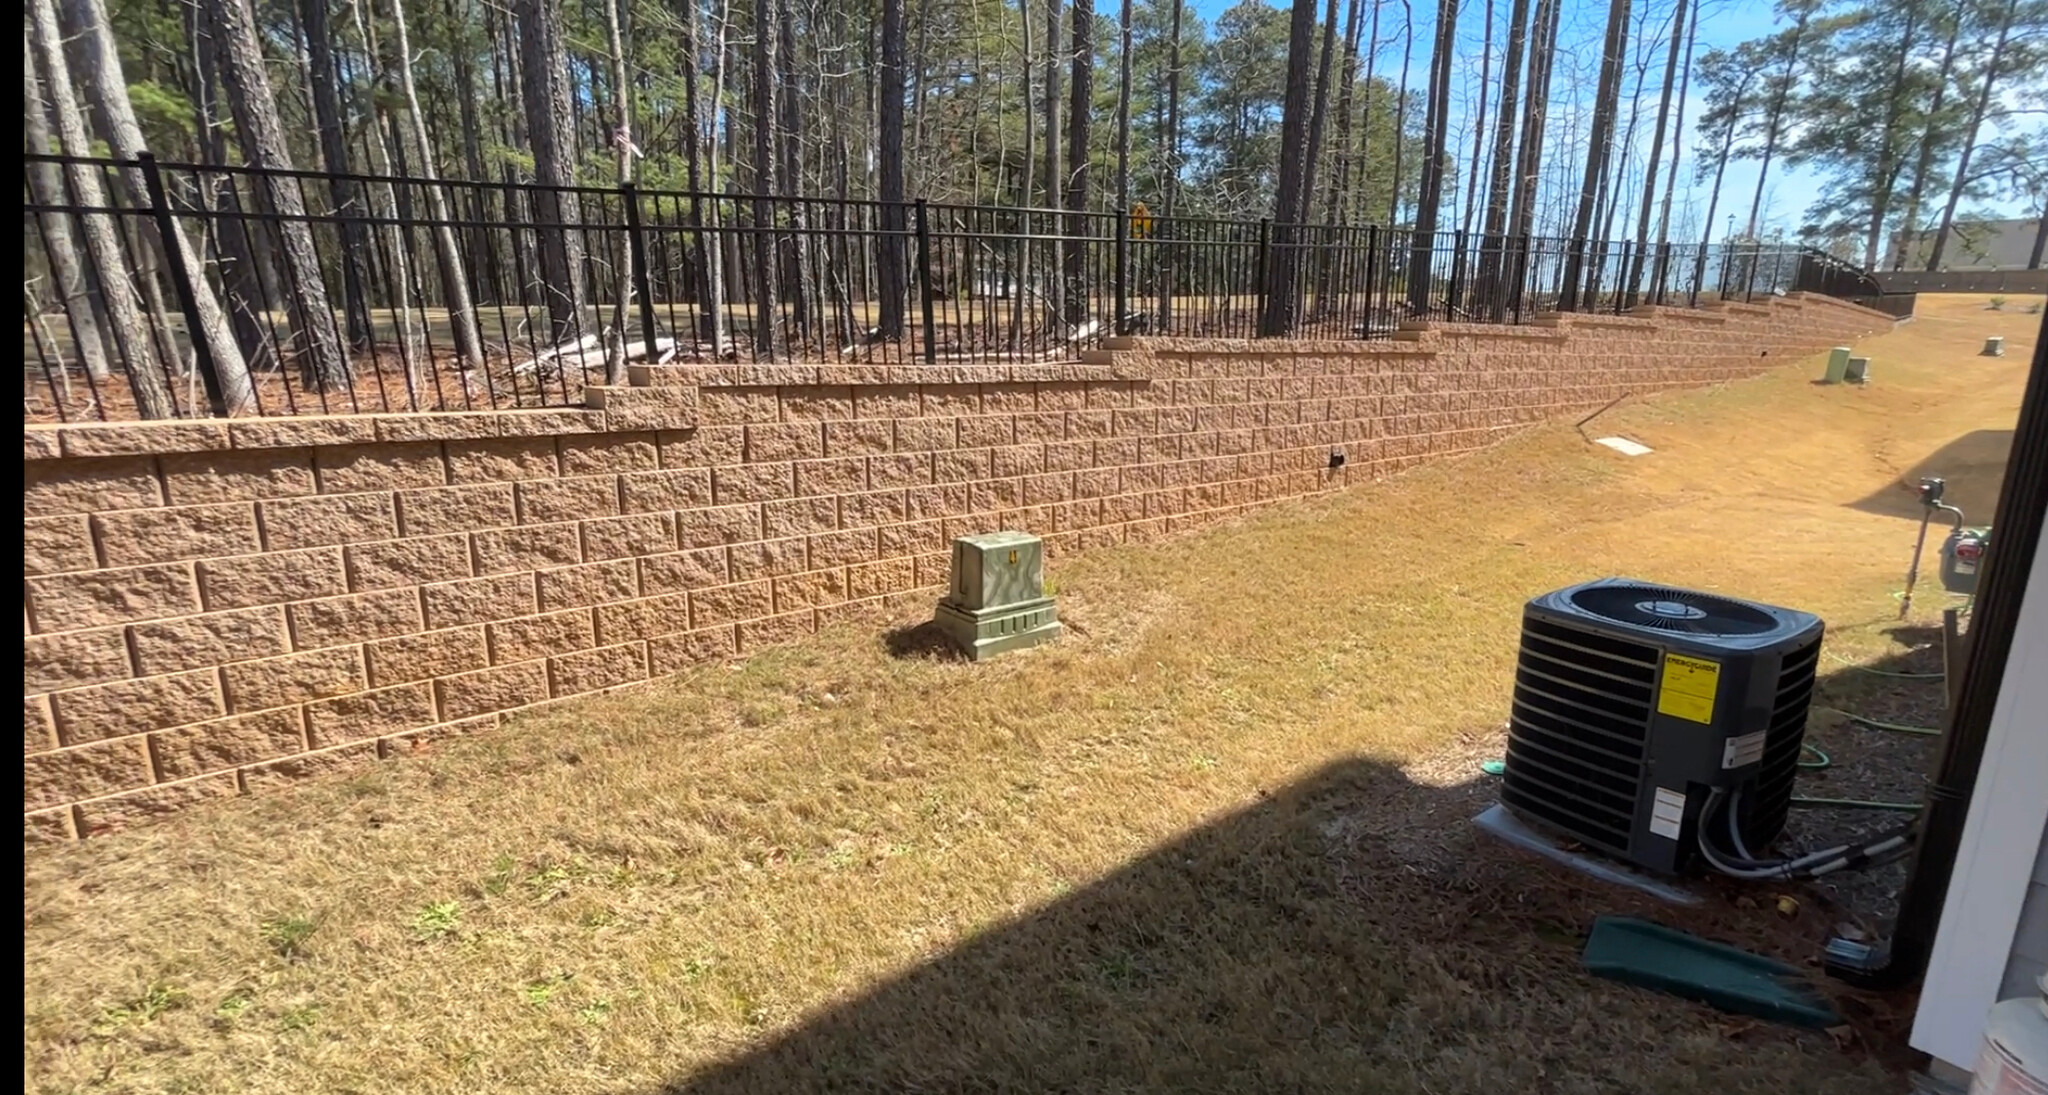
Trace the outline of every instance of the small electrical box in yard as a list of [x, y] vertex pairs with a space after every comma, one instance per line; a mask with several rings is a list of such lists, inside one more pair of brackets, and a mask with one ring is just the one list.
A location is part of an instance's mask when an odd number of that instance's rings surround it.
[[935, 624], [976, 662], [1000, 652], [1027, 647], [1056, 638], [1061, 632], [1053, 599], [1043, 593], [1043, 553], [1040, 539], [1024, 532], [1006, 531], [960, 538], [954, 542], [949, 590], [936, 609]]
[[1991, 529], [1958, 527], [1950, 533], [1942, 545], [1940, 577], [1944, 589], [1951, 593], [1975, 596], [1979, 571], [1990, 542]]

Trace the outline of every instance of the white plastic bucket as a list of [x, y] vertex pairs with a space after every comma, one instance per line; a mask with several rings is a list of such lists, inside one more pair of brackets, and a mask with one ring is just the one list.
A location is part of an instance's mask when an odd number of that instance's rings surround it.
[[1987, 1019], [1984, 1044], [1974, 1071], [1970, 1095], [2048, 1095], [2048, 995], [2010, 999], [1995, 1005]]

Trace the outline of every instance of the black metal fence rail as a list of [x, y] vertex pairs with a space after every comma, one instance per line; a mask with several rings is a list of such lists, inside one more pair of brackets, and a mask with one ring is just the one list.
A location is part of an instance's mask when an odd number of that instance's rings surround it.
[[1330, 339], [1386, 339], [1409, 318], [1516, 324], [1553, 311], [1625, 311], [1639, 303], [1696, 304], [1807, 289], [1854, 297], [1868, 276], [1812, 252], [1777, 244], [1649, 245], [1408, 230], [974, 206], [444, 180], [28, 155], [24, 161], [25, 416], [28, 421], [504, 408], [579, 404], [586, 384], [622, 381], [633, 362], [794, 361], [900, 365], [1064, 361], [1111, 334]]

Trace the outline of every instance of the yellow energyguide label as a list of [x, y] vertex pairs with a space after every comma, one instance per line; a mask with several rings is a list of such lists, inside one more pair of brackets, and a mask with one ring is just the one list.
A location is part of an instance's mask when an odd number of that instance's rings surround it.
[[1721, 664], [1714, 661], [1667, 653], [1664, 658], [1662, 679], [1658, 695], [1657, 709], [1659, 713], [1705, 724], [1712, 722]]

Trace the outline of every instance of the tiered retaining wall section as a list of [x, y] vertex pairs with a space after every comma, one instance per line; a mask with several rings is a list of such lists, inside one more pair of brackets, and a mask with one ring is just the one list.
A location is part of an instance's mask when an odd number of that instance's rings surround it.
[[1820, 297], [1695, 311], [1648, 309], [1627, 317], [1568, 317], [1527, 329], [1460, 324], [1406, 330], [1393, 342], [1118, 340], [1079, 363], [1009, 366], [684, 366], [635, 368], [632, 386], [591, 389], [588, 409], [183, 421], [25, 428], [25, 840], [79, 838], [183, 807], [401, 753], [423, 738], [490, 729], [509, 713], [646, 680], [853, 620], [873, 623], [928, 612], [955, 536], [1007, 527], [1043, 534], [1053, 554], [1155, 537], [1484, 446], [1536, 421], [1597, 406], [1617, 396], [1738, 379], [1890, 325], [1889, 317]]

